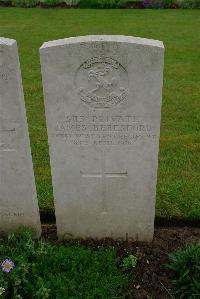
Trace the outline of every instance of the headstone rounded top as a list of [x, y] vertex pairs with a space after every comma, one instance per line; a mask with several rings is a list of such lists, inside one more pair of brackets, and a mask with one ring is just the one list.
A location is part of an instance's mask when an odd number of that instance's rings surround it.
[[87, 36], [71, 37], [62, 39], [45, 42], [41, 47], [40, 50], [46, 49], [47, 48], [61, 46], [69, 44], [73, 44], [85, 42], [114, 42], [131, 43], [141, 45], [151, 46], [155, 47], [164, 48], [163, 42], [158, 40], [149, 39], [137, 37], [120, 35], [89, 35]]
[[2, 45], [6, 45], [10, 46], [16, 43], [16, 40], [2, 37], [0, 37], [0, 44]]
[[91, 36], [73, 37], [44, 43], [40, 50], [40, 54], [45, 101], [45, 113], [47, 121], [55, 203], [55, 209], [58, 237], [63, 240], [69, 238], [95, 238], [99, 239], [107, 237], [115, 239], [128, 240], [151, 241], [153, 236], [155, 208], [156, 182], [160, 128], [160, 120], [163, 66], [164, 58], [164, 46], [160, 41], [136, 37], [116, 35], [95, 35]]
[[1, 231], [6, 232], [16, 231], [22, 226], [26, 226], [32, 228], [35, 233], [35, 236], [40, 237], [41, 229], [38, 205], [35, 184], [32, 161], [26, 114], [23, 91], [20, 67], [17, 46], [17, 42], [13, 39], [9, 39], [0, 37], [0, 225]]

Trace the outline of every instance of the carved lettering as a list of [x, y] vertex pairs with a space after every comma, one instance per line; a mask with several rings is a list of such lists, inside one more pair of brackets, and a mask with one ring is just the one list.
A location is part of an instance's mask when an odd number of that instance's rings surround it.
[[3, 80], [8, 81], [8, 74], [4, 73], [0, 73], [0, 79]]
[[141, 116], [127, 115], [67, 115], [65, 120], [57, 123], [55, 130], [56, 137], [63, 138], [67, 143], [77, 145], [132, 145], [140, 141], [144, 141], [150, 139], [155, 139], [156, 135], [153, 133], [153, 129], [151, 125], [146, 123]]
[[3, 81], [7, 81], [13, 78], [14, 74], [14, 70], [12, 68], [8, 68], [8, 67], [4, 65], [0, 65], [0, 80]]
[[25, 216], [23, 212], [0, 212], [0, 217], [24, 217]]

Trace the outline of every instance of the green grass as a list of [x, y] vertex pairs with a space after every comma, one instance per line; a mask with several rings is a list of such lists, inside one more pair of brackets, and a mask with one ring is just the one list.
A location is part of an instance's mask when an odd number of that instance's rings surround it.
[[23, 79], [33, 158], [39, 203], [41, 208], [51, 208], [53, 204], [52, 186], [51, 181], [43, 101], [39, 56], [38, 50], [44, 41], [73, 36], [92, 34], [117, 34], [130, 35], [162, 40], [165, 46], [165, 66], [161, 131], [157, 196], [157, 215], [188, 217], [192, 218], [200, 217], [200, 103], [199, 99], [200, 89], [200, 57], [199, 53], [200, 45], [200, 29], [200, 14], [198, 10], [94, 10], [30, 9], [0, 8], [0, 36], [15, 38], [18, 42]]
[[12, 234], [7, 237], [0, 238], [0, 264], [5, 260], [11, 260], [15, 266], [9, 273], [5, 273], [0, 268], [0, 287], [5, 288], [5, 293], [0, 297], [4, 299], [29, 298], [43, 299], [47, 298], [52, 299], [77, 298], [99, 299], [112, 298], [124, 298], [128, 292], [128, 283], [133, 277], [134, 271], [130, 272], [123, 270], [123, 259], [117, 257], [115, 248], [98, 248], [98, 250], [84, 247], [77, 244], [65, 246], [61, 245], [57, 246], [41, 241], [32, 241], [30, 232], [26, 230], [19, 236]]
[[187, 247], [169, 255], [169, 263], [167, 267], [174, 271], [176, 275], [175, 276], [174, 283], [176, 287], [178, 295], [178, 298], [184, 298], [191, 299], [200, 298], [200, 241], [195, 245], [188, 245]]

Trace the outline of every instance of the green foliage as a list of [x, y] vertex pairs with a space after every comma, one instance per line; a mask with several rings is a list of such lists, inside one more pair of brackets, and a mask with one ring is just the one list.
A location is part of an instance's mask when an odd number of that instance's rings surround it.
[[129, 270], [136, 267], [137, 263], [137, 257], [133, 255], [129, 255], [129, 256], [123, 259], [122, 267], [126, 270]]
[[178, 7], [177, 0], [163, 0], [164, 6], [164, 8], [177, 8]]
[[188, 9], [199, 9], [200, 7], [200, 0], [177, 0], [177, 3], [180, 8], [186, 9], [190, 8]]
[[43, 299], [86, 298], [122, 298], [127, 289], [128, 283], [128, 275], [119, 269], [120, 259], [116, 257], [116, 251], [112, 248], [105, 249], [101, 248], [97, 250], [84, 248], [78, 245], [59, 246], [51, 245], [42, 241], [33, 241], [31, 237], [32, 235], [29, 230], [24, 230], [18, 235], [10, 234], [9, 237], [0, 237], [0, 261], [7, 259], [13, 261], [15, 265], [13, 270], [7, 274], [0, 269], [0, 287], [5, 288], [5, 292], [1, 296], [2, 299], [29, 298]]
[[13, 0], [12, 3], [14, 6], [19, 7], [29, 8], [34, 7], [37, 5], [37, 0]]
[[74, 7], [78, 6], [80, 2], [80, 0], [62, 0], [64, 1], [60, 1], [62, 2], [69, 6]]
[[0, 0], [0, 4], [10, 6], [10, 4], [17, 7], [25, 7], [29, 8], [34, 7], [39, 4], [43, 7], [55, 7], [60, 6], [64, 3], [68, 7], [93, 8], [99, 9], [120, 8], [130, 8], [128, 7], [135, 8], [156, 8], [154, 9], [163, 8], [200, 8], [200, 0], [12, 0]]
[[49, 7], [54, 7], [59, 5], [62, 1], [60, 0], [41, 0], [40, 2], [42, 6]]
[[121, 8], [125, 7], [127, 0], [80, 0], [80, 7], [83, 8]]
[[167, 8], [165, 9], [174, 8], [200, 8], [200, 0], [143, 0], [143, 4], [145, 8], [152, 8], [156, 9]]
[[0, 5], [1, 3], [6, 5], [7, 3], [8, 7], [11, 3], [12, 5], [12, 0], [0, 0]]
[[200, 298], [200, 240], [196, 245], [192, 246], [188, 246], [184, 249], [171, 254], [169, 256], [170, 263], [166, 266], [176, 272], [176, 279], [174, 282], [177, 288], [178, 292], [179, 298], [191, 299]]

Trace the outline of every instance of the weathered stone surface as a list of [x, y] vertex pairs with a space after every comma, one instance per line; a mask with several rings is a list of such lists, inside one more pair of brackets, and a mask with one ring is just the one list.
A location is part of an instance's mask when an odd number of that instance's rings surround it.
[[95, 238], [109, 237], [125, 239], [152, 240], [154, 228], [155, 200], [159, 141], [164, 49], [162, 42], [153, 40], [122, 36], [85, 36], [47, 42], [40, 49], [50, 152], [58, 234], [60, 238], [90, 237]]
[[34, 229], [36, 238], [40, 236], [41, 230], [35, 185], [33, 171], [27, 125], [20, 69], [16, 41], [11, 39], [0, 38], [0, 231], [14, 231], [23, 226], [28, 226]]

